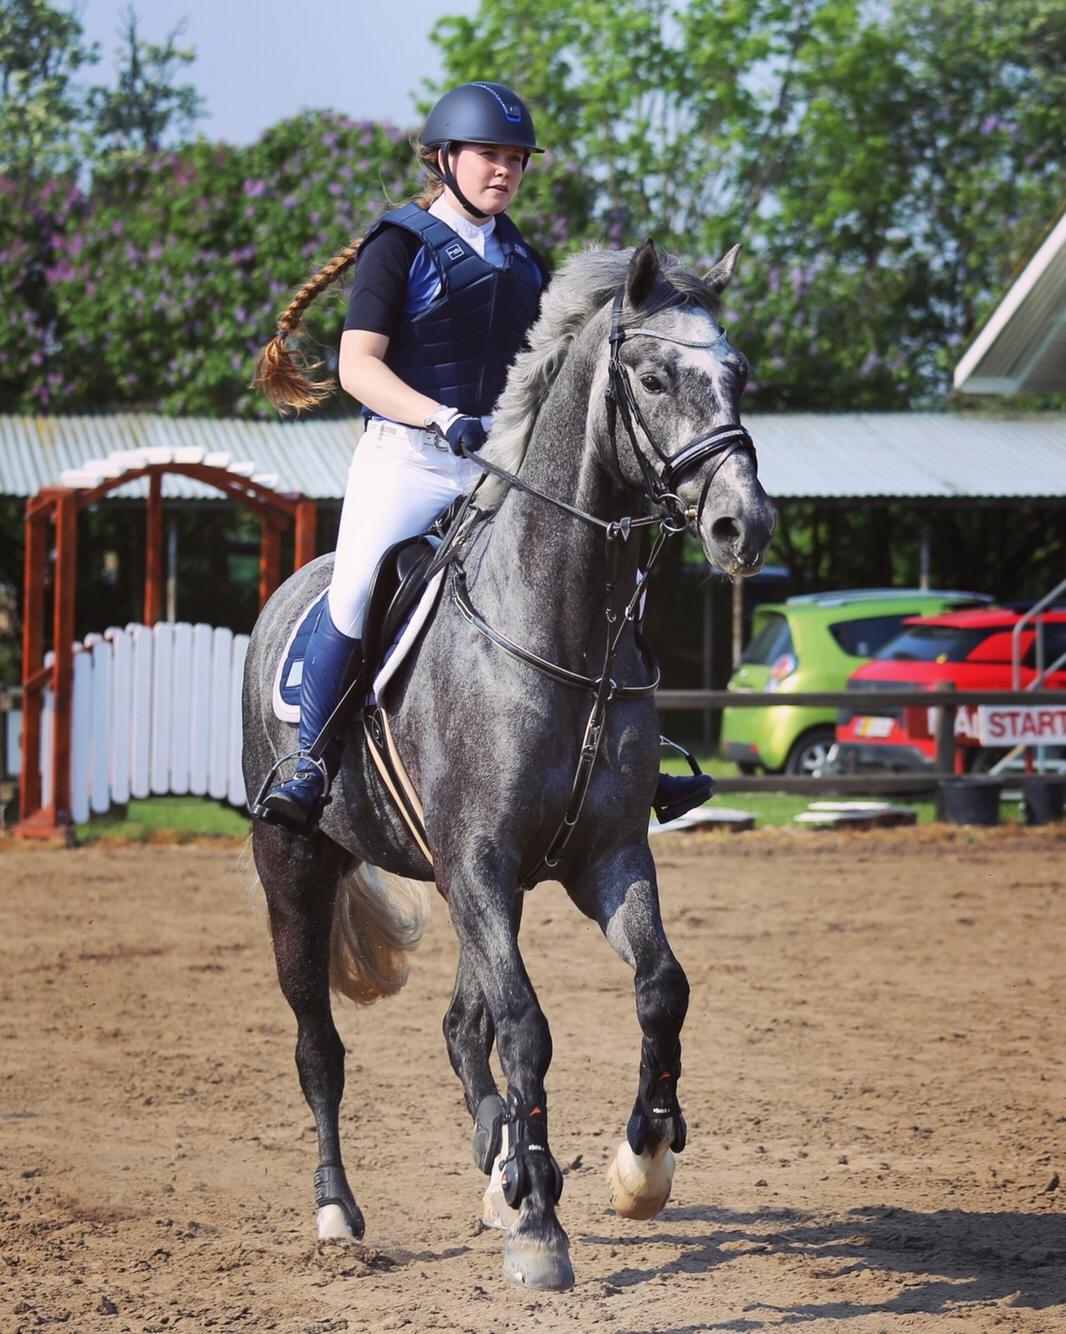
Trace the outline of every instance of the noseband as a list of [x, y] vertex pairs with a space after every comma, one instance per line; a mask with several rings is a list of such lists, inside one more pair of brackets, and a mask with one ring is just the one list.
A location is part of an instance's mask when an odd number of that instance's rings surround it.
[[[621, 473], [616, 431], [617, 417], [621, 419], [644, 480], [646, 493], [659, 510], [659, 516], [670, 531], [681, 531], [692, 517], [698, 521], [713, 479], [726, 460], [738, 451], [746, 451], [756, 463], [755, 445], [748, 431], [739, 423], [722, 425], [692, 439], [673, 455], [668, 455], [655, 440], [637, 402], [630, 378], [620, 358], [621, 345], [629, 338], [648, 337], [689, 348], [712, 349], [725, 339], [723, 330], [710, 343], [688, 340], [639, 326], [627, 329], [622, 322], [624, 288], [619, 287], [612, 302], [607, 400], [608, 427], [616, 466]], [[718, 461], [708, 470], [695, 511], [690, 512], [676, 494], [676, 488], [693, 469], [712, 457]], [[662, 466], [658, 472], [638, 444], [634, 423], [638, 425]]]

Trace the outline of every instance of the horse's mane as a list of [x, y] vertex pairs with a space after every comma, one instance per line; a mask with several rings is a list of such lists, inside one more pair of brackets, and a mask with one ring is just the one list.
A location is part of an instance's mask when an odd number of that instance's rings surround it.
[[[550, 389], [578, 335], [625, 281], [633, 250], [589, 250], [571, 256], [554, 277], [544, 296], [540, 316], [530, 332], [527, 349], [519, 353], [509, 373], [506, 386], [494, 410], [492, 431], [485, 455], [498, 465], [514, 473], [520, 467], [537, 417]], [[626, 307], [627, 322], [632, 324], [666, 308], [689, 303], [700, 306], [717, 318], [719, 311], [719, 296], [698, 276], [667, 256], [662, 260], [656, 284], [637, 312]], [[507, 483], [490, 477], [481, 489], [478, 502], [487, 509], [497, 505], [507, 491]]]

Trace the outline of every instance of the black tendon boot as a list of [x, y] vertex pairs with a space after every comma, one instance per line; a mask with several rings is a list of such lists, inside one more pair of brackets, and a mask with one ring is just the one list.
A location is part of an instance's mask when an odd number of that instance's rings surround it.
[[[257, 817], [299, 834], [310, 834], [316, 827], [328, 798], [329, 787], [337, 772], [343, 747], [343, 718], [332, 718], [329, 736], [323, 745], [318, 739], [343, 696], [363, 671], [362, 641], [343, 635], [333, 624], [327, 604], [323, 605], [308, 640], [303, 667], [296, 762], [294, 776], [274, 784], [254, 809]], [[353, 691], [351, 697], [354, 701], [359, 691]]]

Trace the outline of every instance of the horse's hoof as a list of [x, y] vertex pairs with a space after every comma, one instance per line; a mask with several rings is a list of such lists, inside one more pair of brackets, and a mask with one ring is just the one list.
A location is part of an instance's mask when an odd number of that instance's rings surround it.
[[494, 1162], [489, 1183], [484, 1193], [482, 1218], [483, 1226], [507, 1230], [512, 1227], [519, 1217], [519, 1212], [507, 1204], [503, 1192], [500, 1159]]
[[527, 1236], [510, 1232], [505, 1242], [503, 1261], [503, 1275], [513, 1282], [539, 1290], [562, 1291], [572, 1288], [575, 1281], [573, 1269], [570, 1261], [565, 1234], [559, 1228], [559, 1236], [554, 1243], [536, 1242]]
[[344, 1209], [339, 1204], [329, 1203], [318, 1209], [316, 1221], [317, 1237], [319, 1241], [332, 1241], [355, 1240], [355, 1234]]
[[667, 1142], [663, 1142], [653, 1153], [645, 1149], [640, 1155], [635, 1155], [627, 1141], [622, 1141], [608, 1171], [612, 1207], [624, 1217], [639, 1220], [649, 1219], [657, 1215], [665, 1206], [670, 1196], [676, 1159]]

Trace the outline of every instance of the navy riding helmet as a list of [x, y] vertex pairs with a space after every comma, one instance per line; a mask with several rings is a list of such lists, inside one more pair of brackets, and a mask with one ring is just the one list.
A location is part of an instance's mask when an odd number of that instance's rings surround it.
[[532, 118], [523, 102], [513, 90], [502, 84], [493, 82], [471, 82], [459, 85], [443, 95], [429, 113], [420, 137], [423, 146], [444, 149], [443, 169], [438, 173], [471, 214], [478, 217], [488, 216], [468, 202], [460, 191], [449, 160], [453, 146], [465, 143], [506, 145], [524, 149], [526, 154], [544, 152], [537, 144]]

